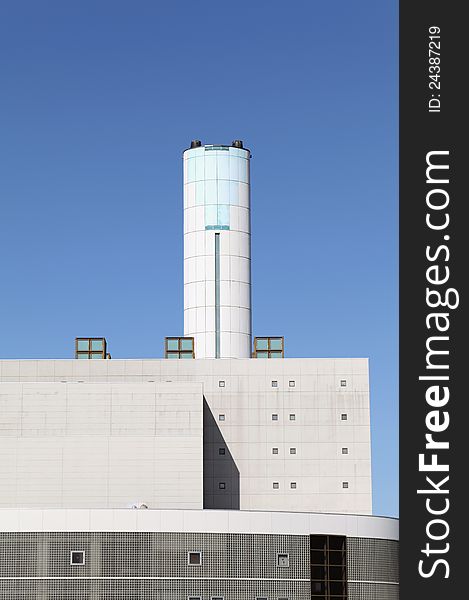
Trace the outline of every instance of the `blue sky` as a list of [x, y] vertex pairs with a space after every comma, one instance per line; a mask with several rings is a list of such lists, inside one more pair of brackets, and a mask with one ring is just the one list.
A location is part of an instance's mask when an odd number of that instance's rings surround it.
[[0, 6], [0, 239], [2, 262], [0, 305], [0, 358], [72, 357], [75, 336], [106, 335], [113, 357], [161, 357], [164, 336], [182, 334], [182, 150], [195, 138], [214, 144], [242, 139], [252, 152], [253, 333], [285, 336], [288, 357], [370, 357], [374, 514], [398, 515], [397, 272], [397, 116], [397, 2], [369, 0], [302, 1], [176, 2], [84, 0], [79, 2], [4, 0]]

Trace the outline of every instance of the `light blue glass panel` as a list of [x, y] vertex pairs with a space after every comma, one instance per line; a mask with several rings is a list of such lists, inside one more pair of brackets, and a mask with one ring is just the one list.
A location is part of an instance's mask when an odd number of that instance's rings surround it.
[[167, 342], [167, 349], [170, 350], [178, 350], [178, 339], [168, 339]]
[[216, 204], [214, 205], [205, 205], [205, 225], [214, 227], [217, 226], [217, 206]]
[[198, 181], [202, 180], [205, 178], [204, 174], [205, 156], [199, 156], [201, 157], [196, 157], [195, 162], [196, 160], [196, 166], [195, 179]]
[[195, 204], [198, 205], [204, 205], [205, 203], [205, 181], [195, 182]]
[[168, 352], [166, 357], [169, 359], [179, 359], [179, 352]]
[[101, 353], [92, 353], [91, 356], [92, 359], [103, 359], [103, 354]]
[[217, 160], [215, 155], [210, 155], [205, 156], [205, 179], [216, 179], [217, 175]]
[[271, 352], [270, 354], [270, 358], [282, 358], [282, 352]]
[[218, 215], [217, 224], [220, 226], [229, 226], [230, 222], [229, 216], [230, 214], [230, 209], [229, 205], [220, 205], [219, 203], [218, 208]]
[[192, 351], [193, 349], [193, 340], [191, 339], [181, 339], [181, 350], [188, 350]]
[[89, 345], [89, 341], [87, 340], [78, 340], [77, 345], [77, 350], [82, 351], [88, 351]]
[[187, 182], [189, 183], [195, 181], [195, 168], [196, 164], [195, 162], [195, 158], [189, 158], [187, 161]]
[[229, 190], [230, 204], [235, 206], [239, 205], [239, 183], [236, 181], [230, 181], [229, 184]]
[[193, 357], [192, 352], [181, 352], [180, 354], [180, 358], [183, 359], [192, 359]]
[[205, 204], [217, 204], [217, 180], [210, 180], [205, 182]]
[[192, 157], [204, 155], [205, 150], [204, 147], [197, 147], [199, 148], [194, 148], [189, 150], [188, 152], [190, 157]]
[[237, 181], [239, 180], [239, 164], [240, 160], [238, 157], [231, 155], [230, 158], [230, 180]]
[[103, 351], [104, 347], [104, 343], [103, 340], [92, 340], [91, 343], [91, 350], [99, 351]]
[[257, 358], [268, 358], [268, 352], [264, 351], [259, 351], [261, 352], [257, 352]]
[[270, 346], [271, 350], [282, 350], [282, 339], [271, 339], [270, 342]]
[[248, 182], [248, 161], [245, 159], [239, 159], [239, 181], [246, 183]]
[[218, 180], [217, 184], [218, 188], [218, 204], [230, 204], [230, 182], [226, 180]]
[[230, 177], [230, 157], [229, 153], [225, 154], [221, 154], [217, 156], [217, 179], [224, 179], [228, 180]]
[[88, 353], [84, 353], [82, 354], [78, 354], [77, 357], [79, 359], [88, 359], [89, 357]]
[[257, 350], [267, 350], [268, 348], [268, 342], [267, 338], [263, 339], [257, 339], [256, 342], [256, 346]]

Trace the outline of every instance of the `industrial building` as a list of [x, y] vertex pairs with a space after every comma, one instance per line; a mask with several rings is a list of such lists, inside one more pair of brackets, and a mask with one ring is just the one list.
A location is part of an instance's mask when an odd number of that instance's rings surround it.
[[398, 599], [397, 520], [372, 515], [369, 382], [367, 358], [285, 358], [286, 342], [279, 334], [253, 337], [251, 304], [250, 153], [239, 139], [229, 145], [203, 145], [196, 139], [184, 153], [184, 332], [161, 341], [164, 359], [114, 359], [104, 337], [76, 338], [75, 358], [47, 360], [0, 360], [0, 598], [10, 599], [108, 599], [217, 600]]

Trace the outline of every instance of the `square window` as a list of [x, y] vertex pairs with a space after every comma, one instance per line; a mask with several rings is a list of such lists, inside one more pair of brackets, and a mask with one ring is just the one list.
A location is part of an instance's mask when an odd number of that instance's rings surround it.
[[296, 415], [294, 414], [290, 414], [289, 416], [289, 420], [292, 421], [296, 420]]
[[269, 356], [269, 355], [268, 351], [257, 351], [256, 355], [258, 359], [259, 358], [268, 358]]
[[274, 448], [276, 447], [272, 448], [272, 454], [278, 454], [278, 448]]
[[94, 359], [101, 359], [103, 358], [103, 354], [102, 353], [98, 353], [94, 352], [95, 353], [91, 353], [91, 358]]
[[295, 447], [291, 447], [290, 450], [290, 454], [296, 454], [296, 449]]
[[202, 563], [202, 556], [201, 552], [197, 551], [191, 551], [187, 553], [188, 560], [188, 565], [201, 565]]
[[219, 482], [219, 486], [218, 484], [219, 489], [224, 490], [226, 489], [226, 483], [224, 482]]
[[272, 387], [276, 387], [274, 388], [278, 387], [278, 381], [272, 381], [271, 383]]
[[273, 421], [277, 421], [278, 419], [278, 414], [272, 414], [272, 419]]
[[279, 483], [277, 482], [273, 482], [273, 489], [279, 489]]
[[291, 482], [290, 484], [290, 488], [292, 489], [296, 489], [297, 487], [297, 483], [295, 482]]
[[219, 387], [225, 387], [225, 381], [221, 380], [219, 382]]
[[168, 337], [167, 342], [167, 350], [171, 351], [179, 351], [178, 340], [177, 338], [169, 339]]
[[180, 349], [183, 351], [193, 351], [193, 339], [189, 338], [181, 338], [180, 341]]
[[225, 421], [225, 414], [219, 414], [219, 421]]
[[256, 343], [256, 349], [259, 350], [268, 350], [268, 339], [266, 338], [257, 338]]
[[289, 554], [285, 553], [277, 553], [277, 566], [280, 567], [289, 567]]
[[342, 387], [346, 387], [347, 383], [346, 380], [341, 380], [340, 382], [340, 386]]
[[101, 351], [101, 353], [104, 349], [103, 344], [103, 340], [91, 340], [91, 350], [94, 351]]
[[278, 351], [282, 351], [283, 347], [283, 340], [280, 338], [271, 338], [270, 341], [270, 350]]
[[270, 358], [282, 358], [282, 352], [280, 351], [271, 351], [270, 354]]
[[344, 447], [343, 449], [342, 447], [342, 454], [348, 454], [348, 448]]
[[347, 414], [343, 413], [341, 415], [341, 420], [347, 420]]
[[343, 483], [342, 481], [342, 488], [347, 489], [349, 487], [349, 483], [344, 481]]
[[225, 455], [225, 448], [221, 447], [218, 451], [219, 455]]
[[85, 340], [77, 340], [77, 350], [80, 351], [84, 351], [88, 352], [89, 348], [89, 340], [87, 339]]
[[76, 565], [81, 566], [85, 565], [85, 552], [83, 551], [71, 551], [70, 554], [70, 565]]
[[290, 380], [289, 383], [289, 387], [295, 387], [295, 385], [296, 385], [294, 380]]

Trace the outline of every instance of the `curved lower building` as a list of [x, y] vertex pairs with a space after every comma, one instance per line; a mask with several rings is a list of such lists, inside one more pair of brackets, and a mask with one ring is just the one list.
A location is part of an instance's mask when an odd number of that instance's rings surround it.
[[0, 510], [0, 527], [3, 542], [0, 546], [0, 597], [5, 600], [89, 600], [93, 599], [108, 600], [256, 600], [396, 600], [398, 596], [398, 527], [395, 519], [368, 516], [304, 513], [189, 510], [4, 510]]

